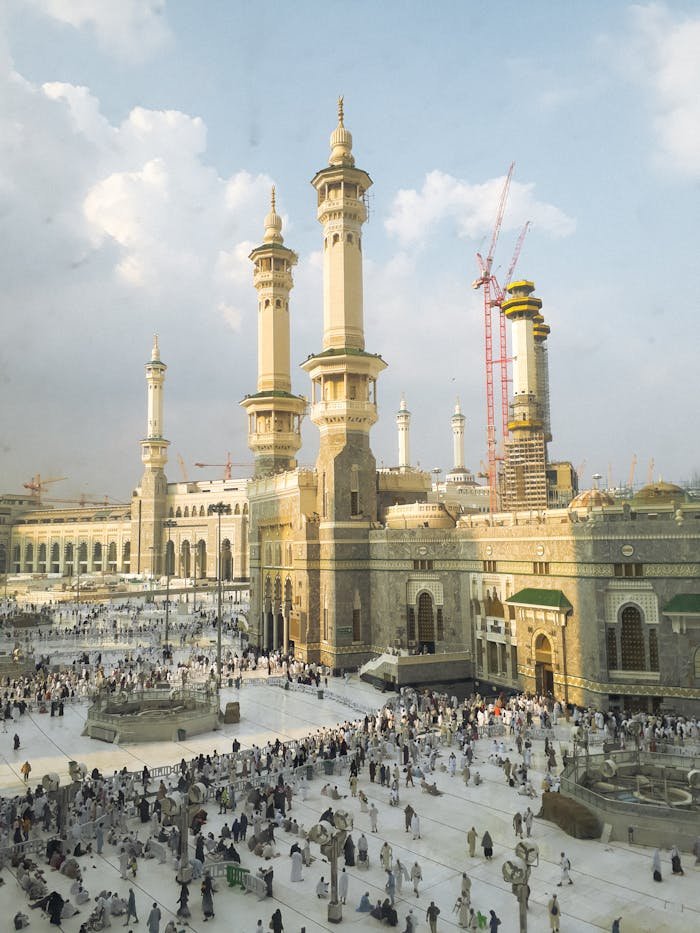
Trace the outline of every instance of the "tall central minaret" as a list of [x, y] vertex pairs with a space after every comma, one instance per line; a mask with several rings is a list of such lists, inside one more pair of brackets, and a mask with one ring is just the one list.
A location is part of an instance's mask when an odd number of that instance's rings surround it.
[[274, 186], [271, 195], [271, 209], [265, 218], [263, 244], [251, 251], [249, 258], [254, 262], [254, 285], [258, 293], [258, 374], [256, 394], [246, 397], [241, 403], [248, 413], [248, 445], [255, 455], [255, 477], [296, 468], [295, 456], [301, 446], [301, 423], [306, 404], [305, 399], [291, 394], [289, 295], [293, 286], [292, 269], [297, 261], [297, 255], [283, 244], [281, 217], [277, 214]]
[[167, 480], [164, 471], [169, 443], [163, 436], [164, 383], [167, 366], [161, 361], [157, 334], [154, 338], [150, 361], [145, 366], [147, 387], [147, 435], [141, 442], [141, 453], [144, 470], [140, 486], [140, 498], [135, 498], [132, 507], [132, 526], [131, 565], [132, 571], [159, 573], [163, 565], [162, 556], [162, 523], [166, 516]]
[[410, 429], [411, 413], [407, 408], [406, 399], [402, 394], [399, 411], [396, 416], [396, 421], [398, 432], [399, 461], [398, 466], [403, 471], [410, 469]]
[[376, 520], [376, 464], [369, 445], [369, 430], [377, 419], [377, 376], [387, 366], [379, 355], [366, 352], [364, 334], [362, 264], [362, 227], [367, 218], [365, 195], [372, 182], [368, 174], [355, 166], [351, 135], [344, 125], [343, 98], [338, 101], [338, 125], [331, 136], [329, 165], [317, 173], [311, 182], [317, 193], [317, 217], [323, 228], [323, 279], [324, 287], [322, 352], [309, 357], [302, 365], [312, 380], [311, 420], [320, 428], [320, 446], [317, 469], [321, 482], [318, 511], [322, 521], [342, 521], [361, 517], [368, 521]]
[[329, 164], [311, 180], [317, 195], [317, 218], [323, 229], [323, 328], [322, 349], [302, 363], [312, 382], [311, 419], [321, 431], [317, 462], [318, 566], [318, 609], [311, 611], [309, 641], [318, 640], [318, 659], [334, 668], [353, 666], [365, 658], [371, 641], [371, 626], [369, 574], [360, 571], [369, 563], [369, 529], [377, 517], [377, 466], [369, 442], [370, 429], [377, 419], [377, 377], [386, 366], [380, 356], [365, 351], [362, 268], [362, 229], [367, 217], [365, 195], [372, 183], [368, 174], [355, 166], [351, 135], [344, 125], [343, 98], [338, 103], [338, 124], [331, 136]]

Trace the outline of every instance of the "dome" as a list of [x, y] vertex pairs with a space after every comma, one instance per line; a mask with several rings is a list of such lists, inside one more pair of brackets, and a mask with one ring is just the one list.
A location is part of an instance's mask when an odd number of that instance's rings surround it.
[[644, 504], [648, 505], [661, 504], [670, 504], [673, 502], [684, 502], [687, 498], [686, 492], [679, 486], [675, 484], [666, 482], [660, 481], [646, 485], [639, 490], [633, 497], [632, 501], [636, 504]]
[[610, 494], [597, 488], [581, 491], [569, 504], [569, 508], [591, 508], [609, 506], [614, 505], [615, 500]]

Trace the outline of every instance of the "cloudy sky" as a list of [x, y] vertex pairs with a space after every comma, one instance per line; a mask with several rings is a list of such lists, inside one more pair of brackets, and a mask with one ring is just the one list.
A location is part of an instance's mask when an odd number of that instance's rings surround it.
[[[412, 458], [426, 469], [451, 467], [450, 414], [457, 394], [467, 417], [467, 461], [476, 471], [485, 455], [483, 316], [474, 254], [487, 246], [504, 174], [513, 159], [517, 165], [495, 263], [507, 269], [520, 227], [532, 221], [517, 272], [535, 281], [548, 323], [554, 457], [585, 464], [584, 483], [597, 471], [625, 481], [636, 453], [638, 482], [652, 475], [680, 481], [699, 469], [698, 222], [700, 211], [700, 12], [695, 1], [664, 3], [451, 2], [335, 0], [267, 4], [229, 0], [0, 0], [0, 488], [15, 492], [35, 473], [68, 478], [52, 487], [53, 494], [128, 497], [141, 474], [139, 446], [146, 422], [143, 370], [156, 331], [167, 367], [165, 434], [171, 441], [168, 477], [179, 480], [178, 453], [192, 477], [205, 478], [194, 462], [250, 462], [240, 398], [256, 389], [256, 302], [248, 253], [260, 240], [272, 182], [276, 184], [286, 243], [300, 254], [292, 297], [294, 391], [309, 394], [307, 377], [296, 365], [321, 346], [320, 229], [309, 179], [326, 164], [339, 94], [344, 94], [357, 163], [373, 177], [371, 218], [364, 237], [366, 346], [390, 364], [379, 385], [380, 420], [372, 435], [378, 461], [390, 466], [398, 460], [394, 417], [403, 390], [412, 414]], [[306, 423], [301, 462], [316, 458], [316, 428]]]

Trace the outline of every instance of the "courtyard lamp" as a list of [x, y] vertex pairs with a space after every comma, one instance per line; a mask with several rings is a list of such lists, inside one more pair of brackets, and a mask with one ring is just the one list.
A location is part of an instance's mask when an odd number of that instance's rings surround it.
[[173, 519], [168, 519], [163, 522], [164, 527], [168, 529], [168, 538], [165, 557], [166, 571], [166, 602], [165, 625], [165, 651], [169, 651], [169, 621], [170, 599], [169, 595], [170, 591], [170, 577], [171, 573], [170, 556], [171, 534], [171, 529], [178, 525]]
[[519, 933], [527, 933], [527, 902], [529, 894], [529, 880], [531, 868], [538, 865], [539, 857], [539, 850], [537, 844], [524, 840], [520, 840], [515, 847], [516, 860], [507, 860], [502, 867], [503, 879], [512, 886], [512, 891], [518, 900], [519, 908]]
[[217, 625], [217, 690], [220, 691], [222, 679], [222, 663], [221, 654], [222, 650], [221, 639], [222, 617], [222, 579], [221, 556], [221, 518], [222, 514], [231, 514], [231, 508], [229, 504], [220, 502], [210, 506], [210, 511], [218, 516], [217, 551], [217, 585], [218, 594]]

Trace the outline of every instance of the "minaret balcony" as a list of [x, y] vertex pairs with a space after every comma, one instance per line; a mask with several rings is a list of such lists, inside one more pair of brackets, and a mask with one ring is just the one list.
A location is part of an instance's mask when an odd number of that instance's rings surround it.
[[248, 439], [249, 447], [255, 452], [277, 452], [294, 454], [301, 448], [301, 438], [299, 434], [294, 432], [271, 431], [250, 434]]
[[376, 403], [368, 401], [347, 399], [345, 400], [336, 400], [320, 401], [311, 405], [310, 412], [311, 420], [315, 423], [348, 423], [373, 425], [377, 420], [378, 416]]

